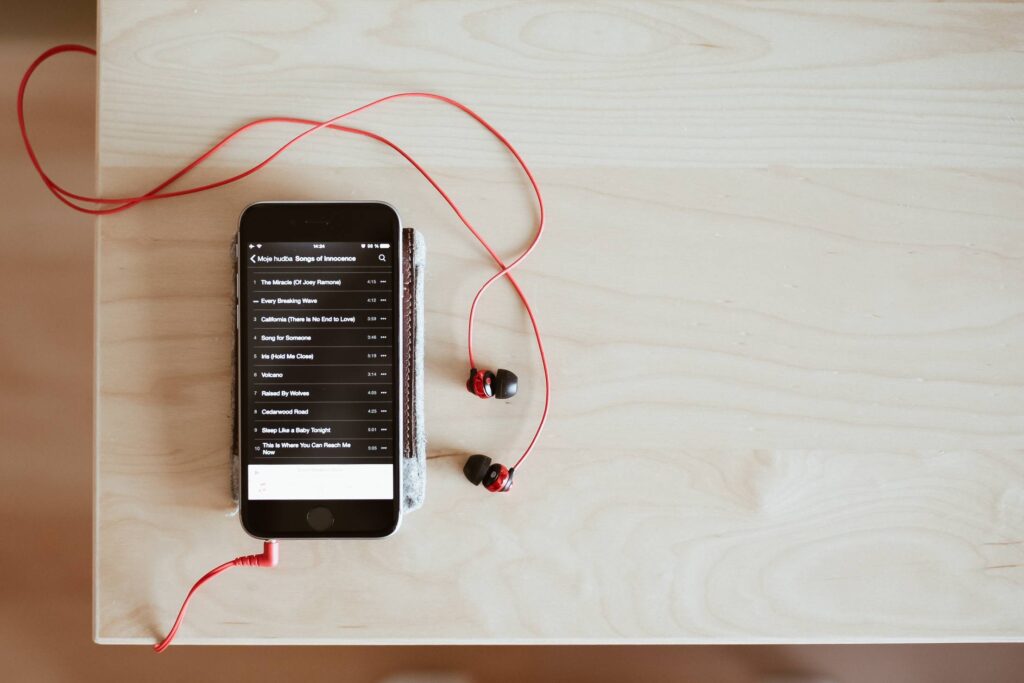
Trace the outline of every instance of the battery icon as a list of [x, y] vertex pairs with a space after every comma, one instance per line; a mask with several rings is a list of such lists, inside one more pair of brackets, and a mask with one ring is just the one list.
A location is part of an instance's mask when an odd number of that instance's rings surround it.
[[390, 248], [391, 245], [388, 243], [383, 243], [379, 245], [379, 248], [386, 249]]

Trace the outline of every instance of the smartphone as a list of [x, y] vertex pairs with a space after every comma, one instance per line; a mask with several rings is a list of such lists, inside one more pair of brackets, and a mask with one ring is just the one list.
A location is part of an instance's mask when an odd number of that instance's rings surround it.
[[382, 202], [267, 202], [250, 205], [241, 215], [237, 240], [238, 426], [241, 471], [240, 508], [242, 526], [251, 535], [262, 539], [380, 537], [394, 533], [400, 522], [402, 420], [401, 225], [398, 213]]

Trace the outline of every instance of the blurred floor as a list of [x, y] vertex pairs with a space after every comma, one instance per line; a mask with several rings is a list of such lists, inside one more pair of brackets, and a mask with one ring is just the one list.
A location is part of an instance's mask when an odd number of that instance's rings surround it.
[[[48, 194], [27, 162], [17, 131], [13, 105], [18, 81], [26, 65], [42, 50], [61, 41], [94, 44], [95, 8], [91, 2], [42, 0], [5, 9], [0, 34], [0, 202], [4, 212], [0, 224], [0, 432], [4, 446], [0, 464], [0, 517], [5, 525], [0, 553], [0, 655], [6, 680], [51, 681], [172, 680], [279, 676], [283, 679], [408, 682], [427, 679], [440, 682], [552, 680], [567, 681], [718, 681], [725, 683], [780, 681], [892, 682], [1017, 681], [1024, 679], [1024, 646], [670, 647], [394, 647], [173, 648], [159, 658], [145, 647], [102, 647], [91, 644], [91, 509], [93, 220], [65, 208]], [[94, 64], [89, 58], [67, 58], [59, 69], [42, 71], [30, 94], [29, 116], [40, 156], [57, 181], [77, 190], [93, 188]], [[433, 678], [412, 678], [407, 672], [433, 672]]]

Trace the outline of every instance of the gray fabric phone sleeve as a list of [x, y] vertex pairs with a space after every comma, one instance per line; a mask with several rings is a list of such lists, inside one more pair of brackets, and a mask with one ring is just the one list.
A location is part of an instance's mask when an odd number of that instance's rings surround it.
[[[426, 439], [424, 422], [423, 375], [424, 350], [423, 345], [423, 286], [426, 252], [423, 235], [410, 227], [402, 230], [402, 258], [403, 286], [402, 294], [403, 374], [403, 388], [402, 501], [403, 512], [415, 511], [424, 503], [426, 484]], [[231, 402], [233, 417], [233, 432], [230, 468], [230, 486], [233, 514], [238, 513], [241, 469], [238, 446], [237, 421], [237, 368], [233, 366]], [[233, 363], [237, 363], [237, 335], [236, 346]]]

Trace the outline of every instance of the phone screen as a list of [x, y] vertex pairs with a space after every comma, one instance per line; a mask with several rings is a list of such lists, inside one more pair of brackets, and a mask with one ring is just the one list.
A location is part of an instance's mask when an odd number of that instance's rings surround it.
[[319, 239], [276, 241], [256, 238], [240, 241], [239, 296], [240, 338], [240, 394], [240, 444], [244, 452], [245, 497], [249, 501], [393, 501], [396, 497], [396, 464], [401, 445], [397, 412], [400, 408], [398, 376], [398, 263], [401, 246], [390, 239], [362, 240]]
[[271, 203], [254, 204], [243, 213], [239, 233], [239, 446], [242, 464], [242, 524], [251, 534], [261, 538], [341, 537], [380, 537], [394, 531], [400, 517], [399, 500], [401, 436], [401, 262], [400, 221], [393, 209], [381, 203]]
[[394, 210], [381, 203], [265, 203], [253, 205], [243, 213], [239, 235], [239, 445], [242, 456], [242, 524], [255, 536], [263, 538], [386, 536], [398, 526], [401, 436], [401, 261], [400, 222]]

